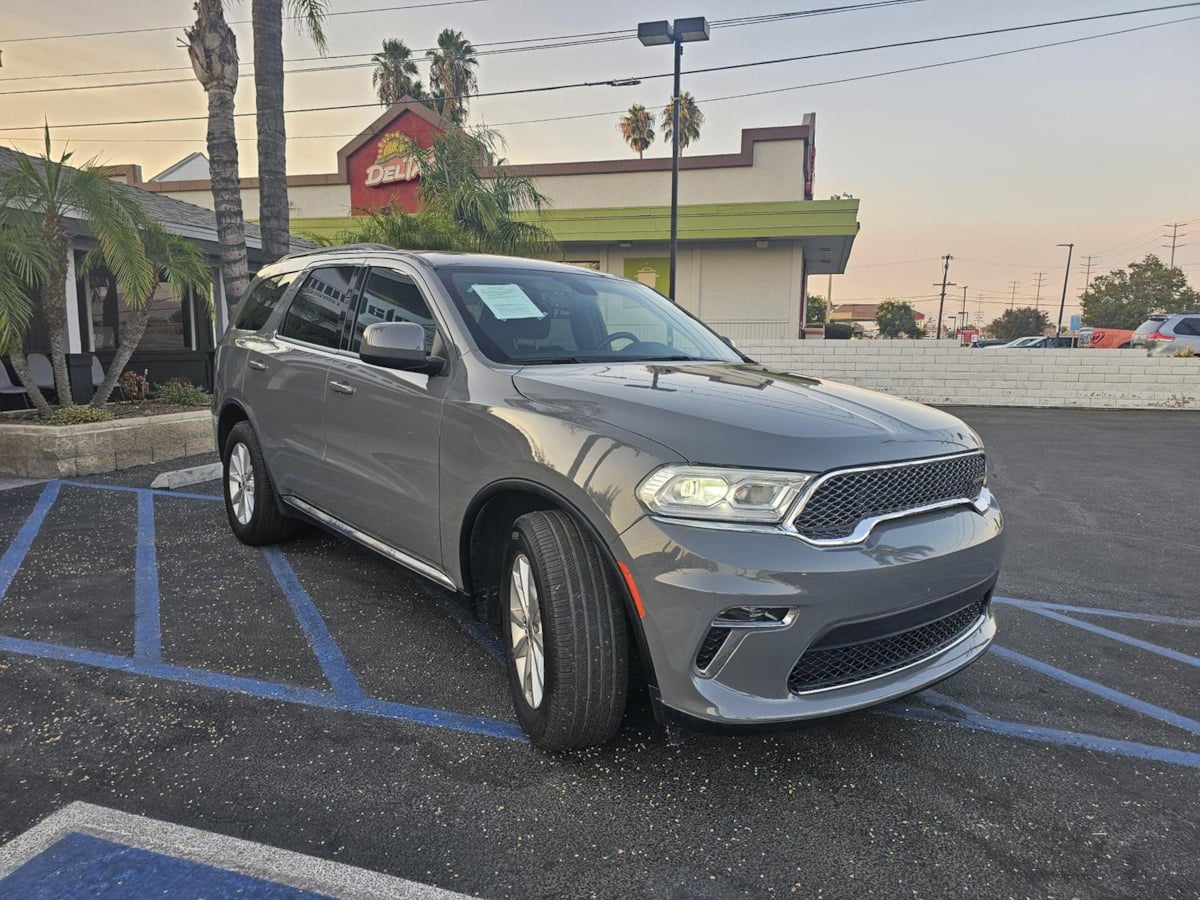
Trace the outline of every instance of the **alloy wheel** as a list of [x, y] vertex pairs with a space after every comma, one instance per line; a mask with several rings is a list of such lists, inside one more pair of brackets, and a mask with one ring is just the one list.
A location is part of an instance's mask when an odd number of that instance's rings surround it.
[[510, 575], [509, 604], [510, 633], [513, 660], [525, 701], [533, 709], [537, 709], [542, 703], [545, 685], [545, 656], [542, 621], [536, 584], [534, 580], [530, 560], [524, 553], [518, 553], [514, 558]]
[[243, 525], [249, 525], [253, 517], [255, 502], [255, 482], [253, 465], [249, 449], [244, 443], [237, 443], [231, 451], [228, 467], [228, 493], [234, 514], [238, 522]]

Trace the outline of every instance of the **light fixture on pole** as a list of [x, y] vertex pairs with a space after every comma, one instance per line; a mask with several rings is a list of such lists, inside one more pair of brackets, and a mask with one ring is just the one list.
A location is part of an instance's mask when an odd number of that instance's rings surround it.
[[1055, 246], [1068, 248], [1068, 254], [1064, 279], [1062, 295], [1056, 329], [1056, 337], [1061, 336], [1061, 328], [1065, 305], [1071, 261], [1071, 257], [1073, 252], [1074, 243], [1060, 243]]
[[674, 45], [674, 76], [672, 100], [672, 163], [670, 220], [669, 282], [668, 295], [672, 301], [676, 300], [677, 247], [678, 229], [678, 197], [681, 60], [684, 42], [705, 41], [709, 40], [709, 27], [705, 17], [676, 18], [672, 24], [666, 20], [638, 23], [638, 38], [644, 46]]

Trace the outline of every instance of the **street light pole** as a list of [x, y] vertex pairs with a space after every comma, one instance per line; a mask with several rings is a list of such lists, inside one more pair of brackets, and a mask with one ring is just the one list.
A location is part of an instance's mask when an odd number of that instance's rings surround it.
[[645, 47], [672, 43], [674, 48], [674, 58], [672, 108], [672, 148], [669, 269], [669, 298], [676, 303], [678, 235], [678, 189], [680, 142], [681, 98], [681, 61], [684, 42], [709, 40], [709, 27], [705, 17], [676, 18], [673, 23], [666, 20], [638, 23], [638, 38]]
[[1058, 247], [1066, 246], [1068, 249], [1068, 254], [1064, 279], [1062, 295], [1056, 329], [1056, 338], [1061, 335], [1061, 328], [1065, 305], [1071, 261], [1071, 257], [1073, 252], [1074, 243], [1059, 243]]
[[670, 218], [669, 277], [669, 297], [672, 302], [677, 302], [676, 297], [678, 222], [678, 192], [680, 148], [681, 62], [683, 50], [682, 41], [676, 36], [674, 40], [674, 66], [672, 126], [672, 160]]

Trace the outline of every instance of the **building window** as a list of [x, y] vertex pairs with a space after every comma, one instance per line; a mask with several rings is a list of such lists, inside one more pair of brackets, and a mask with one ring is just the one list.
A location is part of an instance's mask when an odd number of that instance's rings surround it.
[[[160, 283], [149, 300], [149, 316], [145, 331], [136, 349], [140, 352], [172, 352], [212, 348], [211, 324], [204, 298], [190, 295], [181, 298], [174, 295], [166, 283]], [[116, 350], [123, 332], [133, 313], [124, 303], [117, 280], [105, 267], [100, 266], [78, 279], [77, 286], [80, 300], [81, 342], [86, 351]], [[84, 253], [76, 252], [77, 272], [82, 265]]]

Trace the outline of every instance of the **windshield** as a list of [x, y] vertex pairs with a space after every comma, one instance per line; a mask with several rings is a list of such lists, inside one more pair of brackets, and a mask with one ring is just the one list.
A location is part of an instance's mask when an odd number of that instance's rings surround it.
[[742, 358], [712, 331], [648, 287], [634, 282], [580, 273], [501, 267], [451, 267], [440, 269], [439, 276], [483, 353], [496, 363], [533, 364], [634, 361], [678, 361], [695, 360], [741, 362]]

